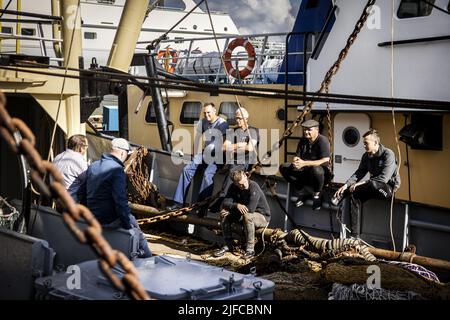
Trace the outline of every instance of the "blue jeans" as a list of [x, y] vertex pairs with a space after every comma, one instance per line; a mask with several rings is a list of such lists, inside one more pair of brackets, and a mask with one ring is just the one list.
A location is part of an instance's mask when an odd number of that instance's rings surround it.
[[208, 197], [212, 195], [214, 185], [213, 184], [213, 177], [217, 170], [217, 164], [206, 164], [202, 162], [201, 155], [196, 155], [191, 163], [184, 167], [178, 183], [176, 191], [174, 195], [174, 201], [180, 204], [184, 204], [187, 192], [190, 184], [195, 174], [200, 170], [205, 169], [203, 175], [202, 183], [199, 192], [198, 201], [201, 201]]

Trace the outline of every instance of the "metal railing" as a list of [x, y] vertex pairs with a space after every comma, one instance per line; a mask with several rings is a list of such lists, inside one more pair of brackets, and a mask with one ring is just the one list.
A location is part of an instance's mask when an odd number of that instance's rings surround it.
[[[9, 10], [0, 9], [0, 13], [5, 14], [37, 18], [39, 19], [30, 19], [8, 18], [0, 18], [0, 23], [6, 22], [7, 23], [24, 23], [31, 24], [35, 25], [38, 36], [30, 36], [18, 34], [16, 29], [16, 34], [8, 33], [0, 33], [0, 40], [13, 40], [19, 41], [21, 40], [38, 41], [40, 45], [41, 56], [48, 56], [46, 42], [57, 43], [62, 43], [64, 39], [50, 38], [46, 38], [44, 34], [44, 30], [42, 26], [44, 24], [49, 25], [47, 24], [59, 23], [62, 19], [61, 17], [57, 16], [46, 15], [29, 12]], [[53, 58], [53, 57], [49, 60], [56, 61], [63, 61], [63, 58]], [[13, 27], [10, 28], [13, 30]]]
[[[251, 74], [241, 82], [254, 84], [257, 83], [270, 83], [267, 76], [280, 75], [284, 73], [277, 70], [270, 69], [264, 65], [264, 62], [273, 59], [277, 60], [274, 68], [279, 68], [286, 57], [286, 45], [280, 41], [268, 41], [274, 37], [285, 37], [290, 33], [259, 33], [261, 34], [230, 35], [211, 37], [202, 37], [178, 39], [170, 39], [162, 40], [156, 50], [156, 52], [164, 50], [172, 44], [176, 44], [178, 48], [180, 44], [186, 44], [187, 49], [176, 49], [183, 54], [177, 56], [177, 63], [172, 63], [172, 66], [176, 66], [176, 70], [184, 77], [204, 78], [204, 82], [212, 82], [219, 83], [221, 79], [228, 82], [227, 75], [220, 60], [222, 54], [226, 49], [231, 40], [237, 37], [248, 38], [255, 47], [256, 55], [256, 64]], [[217, 54], [217, 50], [207, 53], [196, 53], [194, 47], [194, 43], [197, 42], [195, 48], [202, 47], [201, 42], [214, 41], [215, 39], [223, 41], [223, 46], [221, 52]], [[247, 54], [243, 52], [238, 53], [232, 55], [231, 60], [237, 64], [241, 61], [247, 60]], [[288, 52], [287, 56], [311, 54], [313, 52], [307, 52], [303, 51]], [[304, 71], [290, 72], [291, 75], [302, 75]], [[169, 57], [161, 57], [160, 61], [173, 59]], [[139, 41], [138, 44], [144, 44], [149, 43], [152, 41]], [[212, 59], [216, 60], [214, 65], [208, 64]], [[193, 60], [200, 63], [191, 64]], [[205, 72], [208, 68], [213, 72]]]

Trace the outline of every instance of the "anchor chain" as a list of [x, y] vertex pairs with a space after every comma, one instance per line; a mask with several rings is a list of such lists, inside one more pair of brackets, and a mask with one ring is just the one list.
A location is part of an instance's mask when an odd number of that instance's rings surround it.
[[[365, 6], [362, 14], [357, 22], [353, 31], [349, 37], [348, 37], [346, 45], [341, 51], [338, 58], [326, 74], [317, 93], [322, 93], [329, 88], [332, 79], [338, 71], [342, 63], [346, 58], [351, 47], [362, 29], [370, 14], [370, 7], [375, 4], [376, 0], [369, 0]], [[277, 145], [267, 152], [263, 159], [270, 158], [273, 152], [281, 147], [286, 139], [292, 135], [296, 127], [298, 127], [308, 113], [312, 110], [315, 101], [308, 101], [305, 105], [301, 113], [291, 125], [290, 127], [285, 130]]]
[[[38, 188], [42, 195], [50, 199], [54, 199], [60, 203], [63, 209], [63, 219], [68, 228], [81, 243], [90, 245], [98, 257], [100, 269], [117, 289], [126, 293], [132, 298], [138, 300], [151, 299], [138, 279], [138, 273], [135, 267], [123, 253], [113, 249], [102, 235], [102, 227], [90, 210], [81, 204], [76, 204], [63, 185], [63, 177], [56, 167], [50, 162], [42, 159], [35, 147], [35, 136], [29, 128], [22, 120], [15, 118], [11, 118], [5, 107], [6, 101], [4, 94], [0, 91], [0, 134], [14, 153], [23, 155], [30, 165], [31, 171], [31, 178], [33, 182]], [[114, 274], [112, 270], [117, 264], [124, 270], [125, 274], [121, 279]], [[75, 224], [79, 221], [83, 221], [88, 225], [83, 231]], [[43, 176], [50, 176], [52, 181], [49, 185], [44, 180]]]

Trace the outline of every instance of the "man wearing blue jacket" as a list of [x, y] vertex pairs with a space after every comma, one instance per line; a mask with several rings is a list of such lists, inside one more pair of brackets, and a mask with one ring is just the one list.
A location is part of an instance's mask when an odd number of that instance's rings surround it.
[[131, 150], [128, 141], [122, 138], [117, 138], [112, 141], [111, 154], [103, 154], [100, 160], [96, 161], [87, 169], [86, 180], [86, 198], [87, 206], [96, 217], [102, 226], [108, 228], [113, 228], [136, 229], [139, 233], [139, 258], [146, 258], [152, 255], [145, 238], [129, 208], [128, 203], [126, 187], [126, 175], [124, 171], [124, 163], [128, 156]]
[[[340, 189], [338, 189], [332, 201], [336, 205], [346, 194], [350, 194], [351, 204], [351, 223], [352, 233], [354, 237], [359, 238], [361, 230], [360, 219], [361, 221], [361, 209], [362, 203], [372, 198], [387, 199], [400, 187], [400, 177], [397, 172], [397, 166], [394, 152], [381, 144], [380, 139], [376, 130], [372, 129], [367, 132], [363, 135], [365, 152], [362, 157], [359, 167]], [[368, 180], [361, 181], [367, 173], [371, 174]]]

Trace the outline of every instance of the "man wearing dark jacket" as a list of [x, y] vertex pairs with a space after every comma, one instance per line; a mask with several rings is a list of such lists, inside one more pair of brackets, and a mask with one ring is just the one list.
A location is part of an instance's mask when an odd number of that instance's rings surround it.
[[124, 162], [127, 158], [130, 151], [130, 146], [127, 140], [121, 138], [117, 138], [112, 141], [111, 153], [102, 155], [101, 159], [93, 163], [88, 169], [86, 175], [86, 198], [87, 206], [96, 217], [102, 226], [108, 228], [113, 228], [136, 229], [139, 233], [139, 258], [146, 258], [152, 255], [145, 238], [129, 208], [126, 189], [126, 175], [124, 171]]
[[270, 208], [263, 192], [257, 183], [248, 179], [244, 171], [237, 170], [230, 173], [233, 183], [230, 187], [222, 205], [223, 209], [221, 212], [222, 224], [222, 229], [225, 242], [225, 246], [214, 254], [217, 258], [229, 251], [233, 249], [231, 224], [242, 221], [246, 236], [246, 252], [243, 257], [245, 259], [252, 258], [255, 254], [254, 248], [255, 236], [255, 228], [262, 228], [267, 226], [270, 220]]
[[[363, 135], [364, 141], [364, 146], [366, 151], [363, 155], [359, 167], [355, 172], [340, 189], [338, 189], [332, 201], [336, 204], [347, 194], [350, 194], [351, 200], [351, 218], [352, 232], [353, 236], [359, 238], [361, 230], [360, 219], [361, 221], [361, 209], [362, 203], [372, 198], [386, 199], [391, 197], [393, 193], [400, 187], [400, 178], [397, 172], [397, 166], [394, 152], [381, 144], [377, 131], [372, 129], [367, 132]], [[368, 180], [361, 181], [367, 173], [371, 174]]]

